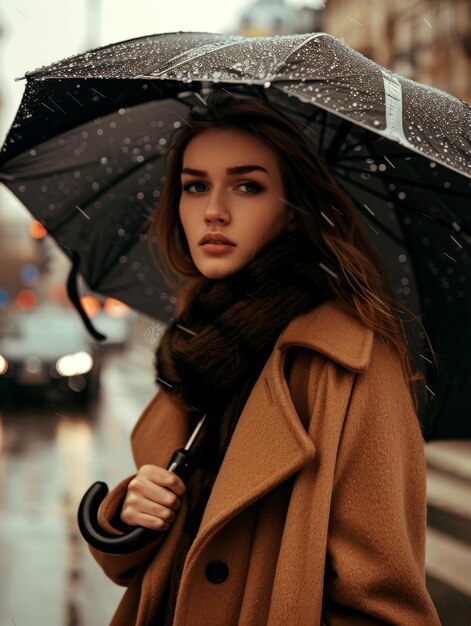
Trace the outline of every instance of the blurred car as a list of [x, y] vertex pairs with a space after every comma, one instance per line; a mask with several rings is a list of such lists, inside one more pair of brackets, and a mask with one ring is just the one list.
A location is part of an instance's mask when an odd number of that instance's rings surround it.
[[75, 311], [59, 307], [41, 306], [29, 311], [18, 311], [3, 319], [0, 329], [0, 391], [2, 397], [22, 390], [39, 391], [50, 391], [55, 390], [62, 393], [73, 394], [78, 398], [88, 401], [98, 397], [100, 388], [101, 351], [99, 346], [94, 343]]

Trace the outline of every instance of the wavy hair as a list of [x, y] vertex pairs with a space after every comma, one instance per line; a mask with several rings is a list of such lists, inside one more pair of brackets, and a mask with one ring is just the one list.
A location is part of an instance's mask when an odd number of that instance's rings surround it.
[[[317, 153], [314, 145], [296, 124], [258, 98], [247, 97], [241, 98], [220, 91], [210, 94], [205, 108], [194, 109], [188, 118], [188, 125], [174, 131], [168, 152], [166, 172], [158, 204], [148, 223], [148, 241], [151, 254], [164, 279], [177, 297], [177, 312], [183, 308], [186, 300], [204, 279], [192, 260], [179, 216], [179, 202], [182, 189], [180, 178], [185, 148], [191, 139], [209, 129], [236, 129], [248, 132], [263, 142], [277, 154], [287, 205], [295, 209], [297, 221], [323, 259], [323, 268], [327, 271], [329, 284], [335, 296], [353, 307], [361, 320], [382, 338], [384, 343], [395, 350], [400, 361], [404, 377], [409, 387], [415, 411], [420, 412], [416, 386], [417, 381], [425, 382], [425, 377], [416, 367], [409, 351], [401, 320], [397, 313], [406, 311], [420, 326], [434, 355], [428, 336], [420, 321], [393, 293], [389, 272], [385, 263], [368, 239], [359, 221], [353, 200], [337, 183], [323, 157]], [[157, 244], [158, 256], [153, 253], [153, 242]]]

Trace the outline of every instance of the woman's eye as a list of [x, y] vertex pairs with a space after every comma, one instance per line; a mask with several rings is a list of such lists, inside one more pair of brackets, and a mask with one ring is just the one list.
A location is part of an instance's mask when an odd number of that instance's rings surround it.
[[[246, 192], [247, 193], [255, 193], [260, 192], [262, 188], [257, 184], [253, 182], [245, 182], [247, 183], [242, 183], [238, 185], [238, 187], [247, 186], [251, 186], [255, 188], [254, 190]], [[187, 183], [183, 185], [183, 189], [186, 191], [190, 191], [190, 188], [196, 186], [200, 185], [204, 187], [205, 187], [205, 184], [201, 182], [193, 182], [191, 183]], [[200, 188], [200, 192], [203, 191]], [[192, 193], [196, 193], [194, 192], [189, 192]], [[195, 192], [198, 193], [198, 191]]]
[[[251, 186], [255, 187], [255, 193], [256, 193], [261, 190], [261, 188], [258, 184], [251, 182], [245, 182], [247, 183], [243, 183], [240, 185], [238, 186]], [[252, 193], [254, 193], [253, 191]]]
[[[190, 187], [195, 187], [198, 185], [202, 185], [204, 188], [204, 183], [186, 183], [186, 185], [183, 185], [184, 192], [185, 191], [190, 191]], [[203, 191], [201, 188], [199, 191]], [[193, 193], [192, 191], [191, 193]]]

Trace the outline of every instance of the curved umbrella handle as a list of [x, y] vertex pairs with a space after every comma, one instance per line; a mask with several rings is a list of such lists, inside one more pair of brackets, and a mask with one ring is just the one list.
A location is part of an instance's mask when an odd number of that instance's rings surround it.
[[[91, 546], [100, 551], [111, 554], [127, 554], [142, 547], [157, 537], [157, 531], [138, 526], [126, 534], [119, 536], [108, 533], [101, 527], [98, 521], [98, 512], [101, 504], [108, 493], [108, 486], [103, 482], [95, 482], [84, 495], [78, 508], [78, 523], [81, 534]], [[190, 475], [194, 467], [194, 460], [189, 450], [183, 448], [176, 450], [173, 454], [167, 469], [175, 473], [185, 482]]]

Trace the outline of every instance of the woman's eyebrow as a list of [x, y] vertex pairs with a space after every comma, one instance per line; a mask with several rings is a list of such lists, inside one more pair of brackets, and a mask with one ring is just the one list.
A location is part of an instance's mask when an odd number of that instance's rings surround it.
[[[234, 175], [247, 173], [256, 170], [262, 171], [268, 174], [268, 171], [264, 167], [257, 165], [240, 165], [242, 166], [237, 166], [226, 169], [226, 173], [230, 175]], [[203, 170], [199, 170], [191, 168], [183, 168], [181, 172], [183, 174], [187, 174], [197, 176], [208, 176], [207, 172]]]

